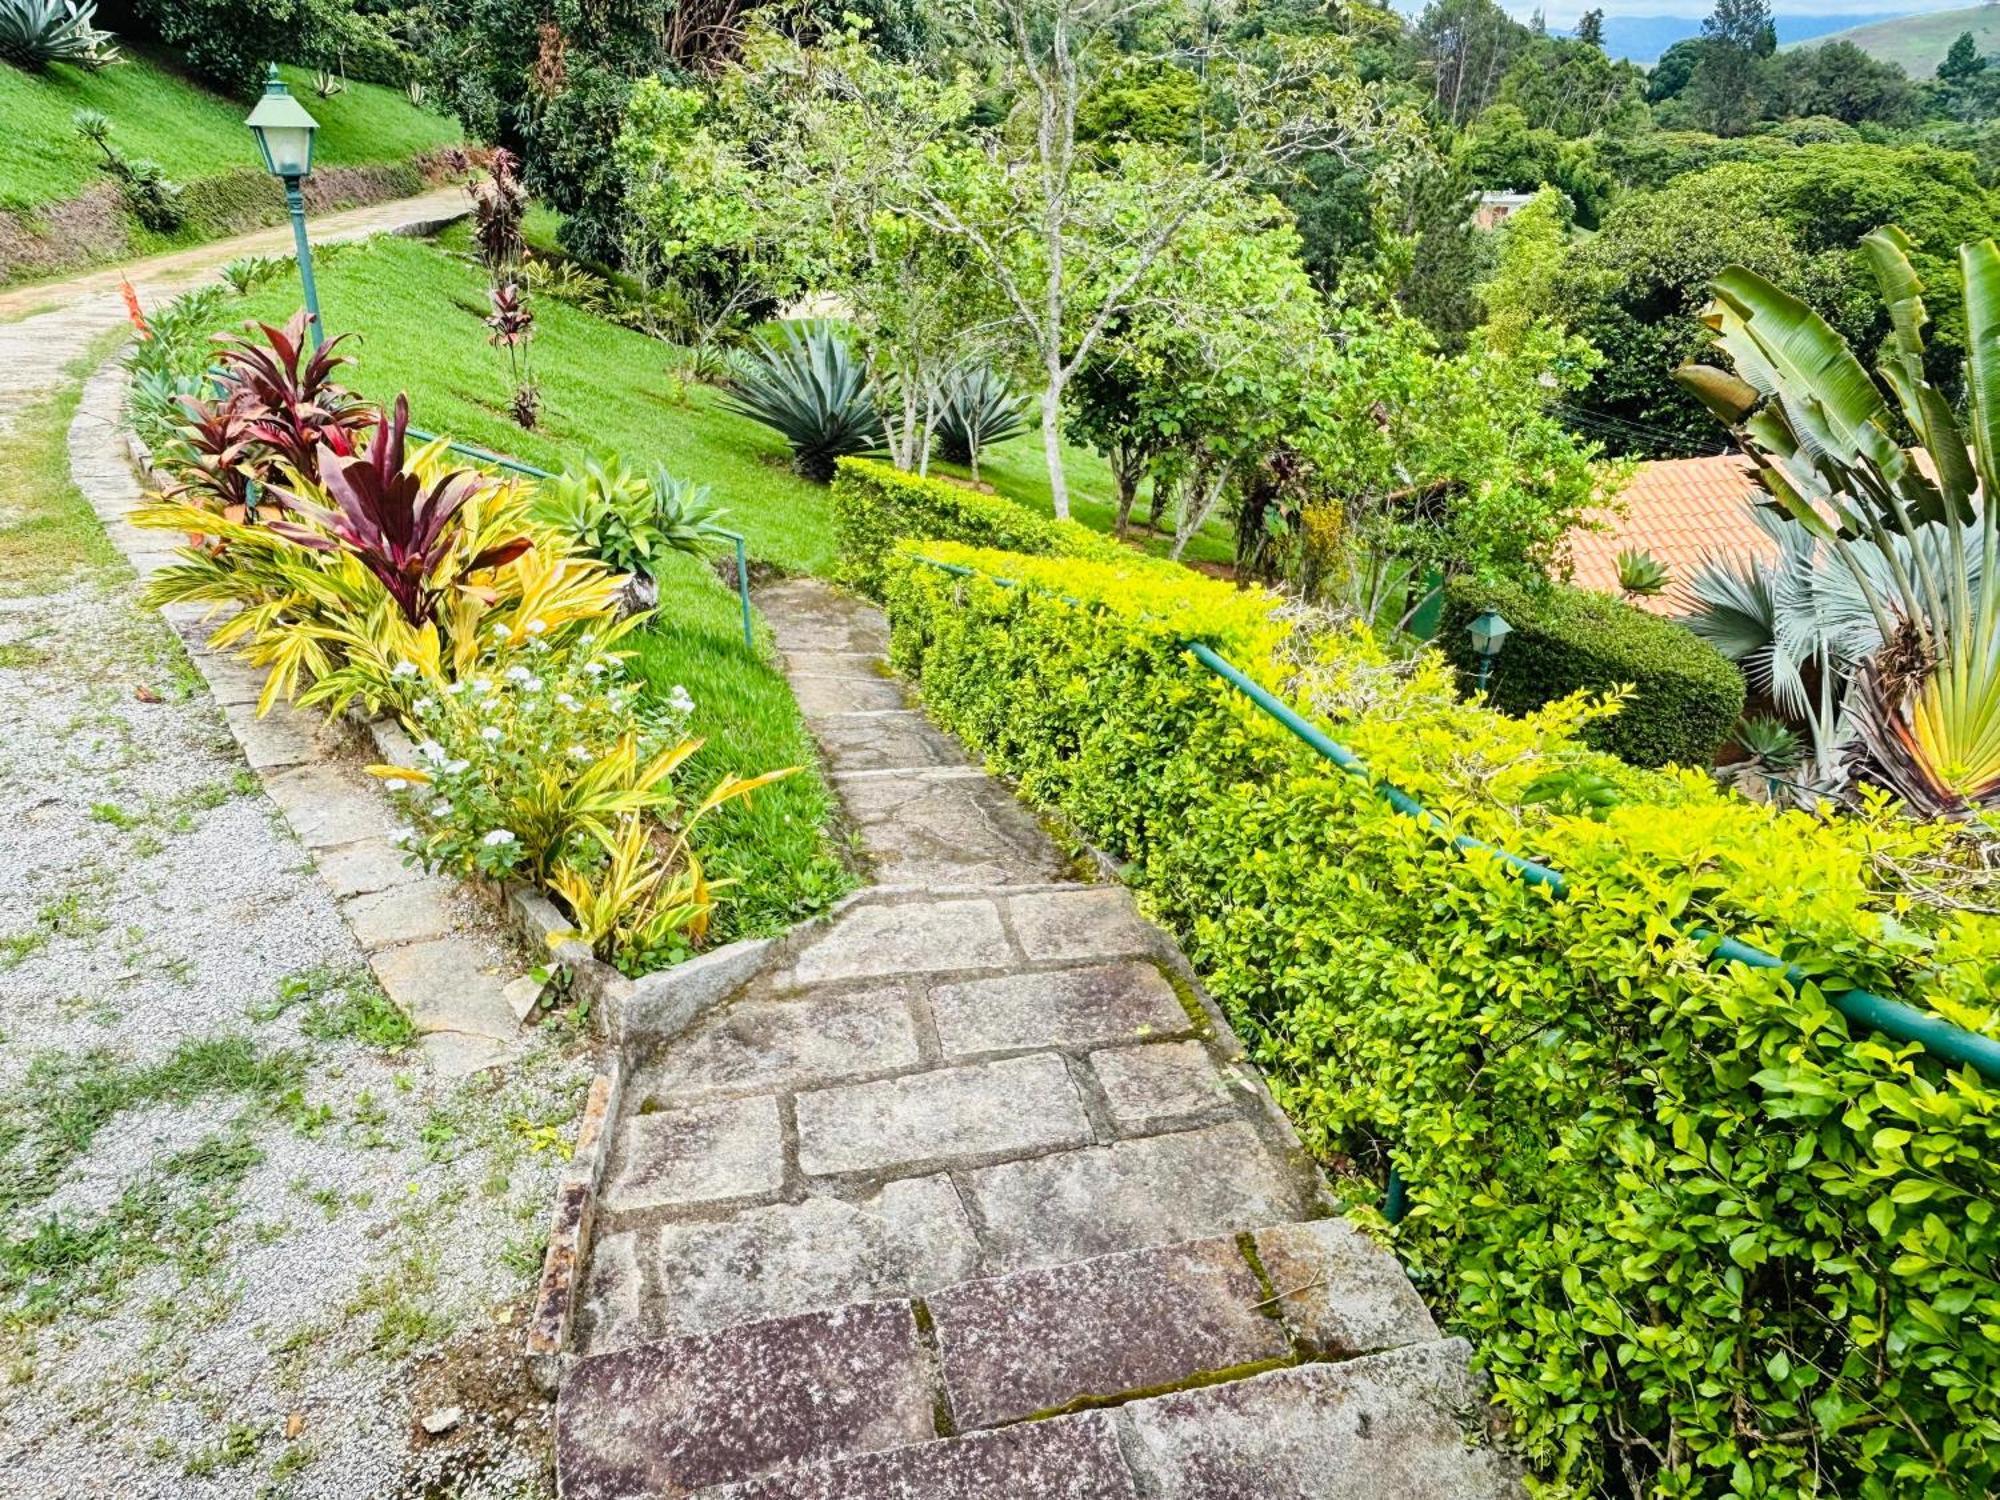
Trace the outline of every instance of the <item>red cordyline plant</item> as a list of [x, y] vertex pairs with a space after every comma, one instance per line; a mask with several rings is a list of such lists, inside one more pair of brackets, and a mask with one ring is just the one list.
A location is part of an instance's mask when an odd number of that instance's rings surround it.
[[[315, 524], [309, 527], [286, 521], [272, 522], [274, 532], [315, 551], [350, 551], [381, 582], [411, 625], [432, 621], [445, 590], [434, 577], [456, 543], [458, 511], [489, 481], [476, 470], [455, 470], [427, 485], [419, 472], [404, 465], [409, 402], [399, 394], [392, 413], [379, 418], [363, 452], [355, 457], [322, 443], [315, 462], [321, 486], [338, 507], [332, 512], [287, 491], [272, 491], [287, 509]], [[522, 536], [482, 551], [464, 564], [456, 577], [509, 562], [530, 549], [530, 539]]]
[[533, 428], [538, 410], [538, 392], [533, 382], [528, 346], [533, 334], [534, 316], [518, 283], [509, 281], [494, 286], [489, 293], [494, 312], [485, 320], [491, 331], [490, 342], [507, 350], [516, 387], [512, 407], [514, 417], [523, 428]]
[[336, 337], [315, 351], [309, 348], [307, 313], [301, 309], [281, 330], [267, 324], [245, 324], [262, 333], [262, 342], [244, 333], [217, 336], [221, 350], [217, 374], [227, 398], [239, 403], [251, 435], [308, 480], [315, 479], [322, 446], [343, 458], [354, 453], [353, 435], [371, 420], [365, 403], [332, 380], [333, 371], [350, 361], [335, 348], [346, 336]]
[[167, 498], [192, 503], [236, 521], [247, 519], [254, 503], [256, 437], [239, 402], [233, 397], [215, 401], [185, 394], [178, 399], [189, 420], [178, 429], [184, 446], [174, 465], [178, 480], [163, 492]]
[[528, 207], [528, 195], [517, 174], [518, 159], [504, 148], [493, 151], [488, 178], [467, 185], [473, 205], [474, 239], [480, 257], [496, 283], [511, 279], [526, 247], [520, 230]]

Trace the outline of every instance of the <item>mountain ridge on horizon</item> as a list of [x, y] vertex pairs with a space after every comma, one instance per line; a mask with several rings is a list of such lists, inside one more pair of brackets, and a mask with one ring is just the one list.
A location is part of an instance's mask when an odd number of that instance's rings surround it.
[[[1702, 16], [1663, 15], [1606, 15], [1603, 24], [1603, 41], [1607, 55], [1651, 67], [1672, 43], [1701, 35]], [[1780, 46], [1815, 40], [1840, 32], [1905, 18], [1909, 11], [1884, 11], [1880, 12], [1809, 16], [1779, 12], [1773, 18]]]

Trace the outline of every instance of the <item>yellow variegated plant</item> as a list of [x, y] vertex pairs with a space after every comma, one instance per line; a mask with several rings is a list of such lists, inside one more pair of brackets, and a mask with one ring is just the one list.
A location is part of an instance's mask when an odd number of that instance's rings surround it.
[[637, 975], [673, 960], [676, 948], [696, 948], [707, 935], [716, 890], [732, 882], [708, 882], [700, 860], [689, 843], [688, 832], [706, 813], [795, 773], [795, 767], [747, 779], [728, 775], [712, 789], [670, 840], [635, 814], [622, 817], [613, 832], [598, 835], [608, 859], [592, 869], [565, 868], [555, 872], [550, 883], [579, 923], [574, 932], [554, 936], [552, 943], [576, 937], [625, 972]]
[[[147, 603], [191, 602], [238, 610], [211, 638], [216, 647], [231, 647], [268, 674], [258, 711], [293, 698], [337, 714], [357, 700], [373, 711], [405, 705], [422, 684], [465, 678], [483, 662], [502, 669], [510, 652], [536, 640], [551, 644], [587, 624], [607, 643], [644, 620], [615, 621], [618, 578], [596, 561], [571, 554], [565, 539], [527, 520], [528, 500], [521, 483], [509, 480], [485, 485], [460, 508], [452, 536], [426, 581], [438, 597], [430, 618], [413, 624], [378, 578], [348, 550], [315, 550], [265, 525], [228, 520], [202, 508], [162, 500], [134, 512], [134, 524], [200, 538], [147, 585]], [[468, 566], [515, 536], [527, 539], [530, 547], [493, 567]], [[416, 452], [411, 466], [426, 475], [440, 470], [439, 443]]]

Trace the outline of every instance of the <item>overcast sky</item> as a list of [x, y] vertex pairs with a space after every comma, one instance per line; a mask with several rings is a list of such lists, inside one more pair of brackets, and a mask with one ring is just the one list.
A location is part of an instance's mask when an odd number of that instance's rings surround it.
[[[1848, 14], [1884, 15], [1965, 8], [1973, 0], [1771, 0], [1775, 13], [1797, 16], [1830, 16]], [[1564, 27], [1594, 4], [1610, 15], [1707, 15], [1713, 8], [1713, 0], [1549, 0], [1546, 13], [1551, 26]], [[1522, 20], [1530, 18], [1536, 7], [1532, 0], [1500, 0], [1504, 7]]]

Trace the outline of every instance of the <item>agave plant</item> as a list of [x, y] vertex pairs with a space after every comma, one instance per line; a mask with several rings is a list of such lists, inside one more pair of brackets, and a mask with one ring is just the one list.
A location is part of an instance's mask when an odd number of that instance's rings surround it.
[[1655, 597], [1663, 592], [1670, 581], [1669, 571], [1665, 564], [1644, 549], [1622, 549], [1615, 558], [1620, 592], [1633, 597]]
[[[308, 314], [302, 309], [281, 329], [262, 323], [244, 324], [246, 332], [222, 336], [216, 377], [222, 385], [224, 398], [240, 405], [252, 435], [308, 482], [318, 477], [319, 456], [327, 450], [342, 458], [354, 452], [353, 435], [370, 422], [370, 413], [363, 401], [332, 381], [333, 372], [349, 360], [336, 351], [345, 334], [311, 350], [308, 341]], [[246, 331], [253, 329], [262, 334], [261, 342]]]
[[117, 61], [120, 54], [108, 44], [113, 34], [95, 28], [96, 0], [0, 0], [0, 57], [26, 69], [40, 69], [51, 63], [65, 63], [93, 70]]
[[349, 456], [322, 444], [316, 467], [320, 484], [338, 509], [328, 510], [289, 490], [272, 491], [284, 508], [312, 523], [272, 522], [272, 531], [313, 551], [345, 550], [354, 556], [379, 580], [410, 624], [421, 625], [435, 618], [443, 594], [470, 573], [502, 565], [526, 552], [532, 543], [526, 536], [509, 539], [468, 558], [453, 579], [436, 576], [455, 546], [452, 522], [461, 508], [490, 481], [476, 470], [453, 470], [428, 483], [415, 468], [405, 466], [408, 398], [399, 394], [392, 413], [380, 419], [362, 454]]
[[[1880, 777], [1920, 811], [1954, 814], [2000, 802], [2000, 512], [1993, 500], [2000, 492], [2000, 250], [1989, 240], [1961, 246], [1959, 260], [1967, 334], [1965, 425], [1924, 371], [1922, 330], [1927, 319], [1907, 237], [1892, 227], [1871, 232], [1862, 243], [1888, 307], [1891, 331], [1882, 348], [1879, 387], [1843, 340], [1803, 303], [1741, 267], [1730, 267], [1712, 284], [1717, 299], [1706, 316], [1736, 370], [1686, 366], [1678, 378], [1729, 426], [1758, 465], [1757, 478], [1795, 525], [1833, 550], [1861, 594], [1880, 642], [1854, 676], [1856, 727]], [[1923, 447], [1928, 464], [1900, 446], [1905, 425]], [[1865, 559], [1863, 542], [1880, 554], [1879, 571]]]
[[884, 428], [865, 368], [835, 331], [823, 323], [786, 324], [781, 343], [761, 347], [746, 362], [726, 407], [778, 431], [792, 448], [794, 469], [803, 476], [822, 483], [831, 480], [838, 457], [883, 452]]
[[1028, 406], [989, 365], [962, 366], [945, 389], [935, 430], [941, 458], [970, 466], [972, 478], [977, 482], [979, 453], [986, 447], [1019, 435], [1028, 427]]

